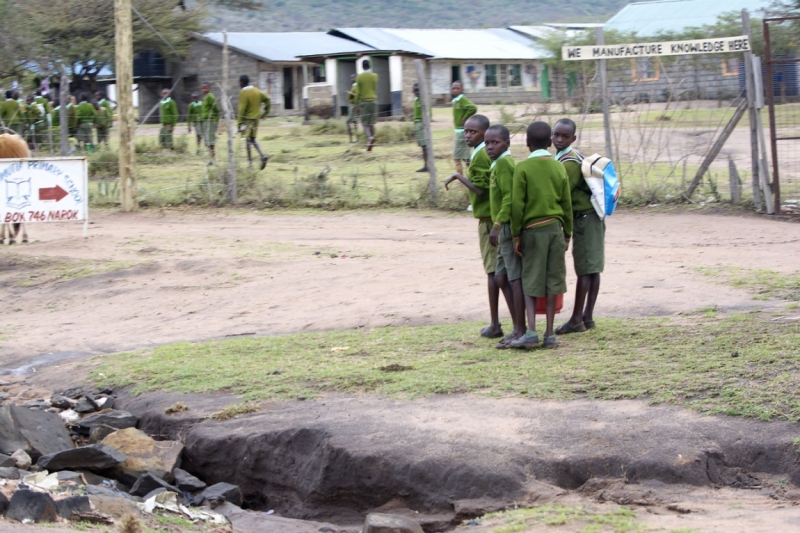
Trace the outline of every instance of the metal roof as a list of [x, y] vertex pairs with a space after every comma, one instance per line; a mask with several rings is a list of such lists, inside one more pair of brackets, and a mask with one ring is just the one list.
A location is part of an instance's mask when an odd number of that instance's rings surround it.
[[560, 31], [550, 26], [542, 25], [514, 25], [507, 28], [515, 32], [523, 35], [535, 40], [538, 40], [547, 38]]
[[330, 32], [334, 35], [347, 37], [376, 49], [403, 51], [425, 55], [440, 59], [495, 60], [541, 59], [549, 56], [548, 52], [523, 36], [505, 28], [483, 29], [406, 29], [384, 28], [338, 28]]
[[[374, 50], [370, 47], [323, 32], [294, 32], [272, 33], [240, 32], [229, 32], [227, 35], [229, 48], [267, 62], [289, 62], [298, 61], [299, 56], [370, 52]], [[223, 33], [205, 33], [197, 37], [212, 42], [221, 46], [223, 42]]]
[[715, 24], [719, 15], [747, 8], [752, 15], [757, 15], [771, 6], [773, 0], [659, 0], [661, 1], [629, 3], [603, 25], [606, 30], [614, 30], [626, 33], [634, 33], [639, 36], [646, 37], [651, 37], [670, 32], [680, 32], [688, 28]]

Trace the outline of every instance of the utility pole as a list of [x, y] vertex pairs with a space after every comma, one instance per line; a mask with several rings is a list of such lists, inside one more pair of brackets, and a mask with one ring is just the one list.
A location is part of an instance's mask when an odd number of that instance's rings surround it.
[[121, 207], [124, 212], [138, 211], [137, 189], [134, 166], [135, 162], [135, 150], [133, 140], [133, 128], [135, 124], [132, 92], [133, 80], [133, 40], [131, 0], [114, 0], [116, 77], [118, 122], [119, 128], [119, 166], [121, 190]]
[[[613, 150], [611, 130], [610, 107], [608, 89], [607, 59], [600, 59], [599, 64], [601, 83], [602, 104], [603, 120], [604, 124], [606, 157], [613, 158]], [[603, 27], [596, 27], [596, 45], [601, 46], [605, 45]]]

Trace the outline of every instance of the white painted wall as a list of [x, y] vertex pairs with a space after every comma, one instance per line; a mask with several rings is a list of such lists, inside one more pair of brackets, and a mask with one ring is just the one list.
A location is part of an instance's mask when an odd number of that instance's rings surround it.
[[394, 92], [402, 91], [403, 85], [403, 78], [402, 74], [403, 68], [403, 58], [397, 55], [389, 56], [390, 91]]
[[337, 75], [338, 77], [337, 59], [325, 59], [325, 66], [326, 84], [331, 85], [333, 92], [333, 96], [338, 94], [338, 84]]

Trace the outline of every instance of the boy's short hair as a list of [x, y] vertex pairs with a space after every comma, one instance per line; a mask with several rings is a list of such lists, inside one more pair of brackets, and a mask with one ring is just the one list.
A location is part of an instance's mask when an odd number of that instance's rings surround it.
[[498, 124], [496, 124], [491, 126], [487, 129], [487, 133], [490, 132], [494, 133], [499, 134], [502, 140], [506, 141], [510, 141], [510, 132], [506, 126]]
[[538, 148], [546, 148], [552, 136], [552, 129], [548, 123], [541, 121], [535, 121], [528, 126], [527, 131], [527, 137], [528, 143]]
[[194, 92], [191, 94], [191, 98], [198, 98], [200, 97], [200, 93], [198, 92]]
[[12, 99], [13, 97], [13, 91], [11, 90], [7, 90], [5, 93], [6, 100], [7, 99]]
[[239, 79], [240, 83], [244, 84], [245, 86], [249, 85], [249, 76], [245, 74], [242, 74]]
[[106, 94], [102, 91], [97, 91], [96, 94], [98, 96], [102, 99], [106, 98]]
[[568, 118], [562, 118], [556, 122], [556, 125], [560, 124], [564, 124], [572, 128], [573, 134], [577, 133], [577, 128], [576, 124], [572, 119]]
[[202, 82], [200, 87], [207, 86], [210, 88], [210, 83], [208, 82]]
[[485, 131], [490, 127], [490, 122], [488, 118], [484, 115], [479, 114], [475, 114], [467, 120], [470, 121], [474, 121], [478, 123], [479, 127]]
[[370, 62], [368, 59], [364, 59], [362, 62], [362, 66], [365, 70], [370, 69]]
[[89, 101], [89, 97], [88, 93], [84, 92], [85, 93], [81, 93], [80, 98], [80, 102], [87, 102]]

